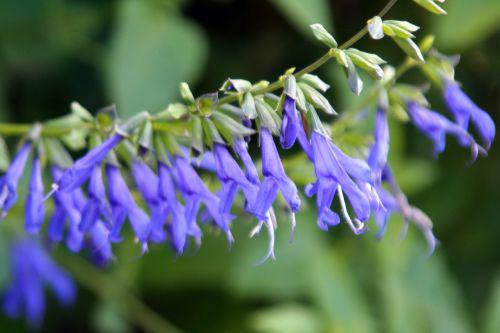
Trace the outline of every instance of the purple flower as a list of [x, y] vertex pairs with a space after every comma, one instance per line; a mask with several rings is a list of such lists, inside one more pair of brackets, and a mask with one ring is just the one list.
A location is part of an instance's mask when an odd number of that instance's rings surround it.
[[86, 155], [79, 159], [68, 169], [63, 174], [57, 184], [59, 190], [68, 191], [78, 188], [91, 176], [95, 166], [100, 164], [105, 159], [107, 155], [116, 145], [120, 143], [123, 138], [123, 135], [117, 133], [110, 137], [100, 145], [90, 150]]
[[4, 216], [11, 208], [17, 200], [17, 189], [19, 181], [23, 173], [28, 157], [31, 147], [32, 143], [29, 141], [24, 143], [20, 149], [15, 156], [12, 162], [9, 166], [6, 172], [0, 179], [0, 205], [1, 215]]
[[195, 219], [198, 211], [200, 202], [204, 203], [208, 212], [218, 227], [226, 233], [229, 241], [232, 242], [232, 236], [229, 229], [229, 222], [233, 217], [229, 214], [223, 214], [219, 208], [221, 203], [219, 198], [208, 190], [203, 182], [196, 172], [186, 159], [180, 156], [176, 156], [174, 159], [175, 174], [178, 186], [186, 201], [186, 218], [189, 224]]
[[[462, 91], [457, 83], [449, 81], [445, 85], [445, 91], [444, 95], [445, 101], [457, 124], [468, 132], [469, 123], [470, 119], [474, 125], [486, 148], [489, 149], [495, 136], [495, 125], [488, 113], [481, 109]], [[462, 145], [469, 145], [470, 140], [460, 137], [459, 140]]]
[[12, 317], [26, 316], [27, 320], [31, 327], [39, 327], [42, 321], [45, 311], [45, 298], [44, 289], [45, 285], [49, 286], [59, 302], [65, 306], [67, 306], [73, 303], [76, 295], [76, 288], [70, 276], [53, 262], [49, 255], [34, 240], [26, 239], [22, 239], [13, 244], [10, 251], [11, 281], [3, 298], [3, 309], [7, 316]]
[[233, 145], [233, 149], [238, 156], [242, 162], [245, 168], [245, 175], [248, 180], [254, 184], [260, 184], [258, 173], [256, 168], [248, 152], [247, 143], [243, 139], [239, 138], [235, 138]]
[[384, 232], [387, 220], [389, 217], [391, 212], [397, 212], [402, 216], [406, 223], [411, 222], [419, 228], [426, 240], [428, 244], [430, 254], [434, 251], [437, 244], [438, 243], [432, 231], [433, 225], [429, 217], [422, 211], [418, 208], [410, 205], [406, 197], [399, 187], [395, 180], [390, 167], [386, 166], [383, 171], [383, 181], [389, 185], [391, 193], [379, 188], [379, 195], [386, 210], [385, 214], [379, 217], [382, 229], [379, 232], [379, 236]]
[[167, 226], [167, 230], [170, 237], [170, 243], [173, 248], [179, 255], [183, 253], [186, 243], [186, 239], [188, 235], [195, 237], [199, 241], [201, 238], [201, 232], [195, 220], [191, 220], [192, 223], [188, 226], [186, 219], [186, 215], [185, 207], [177, 200], [176, 191], [170, 168], [165, 164], [159, 161], [158, 165], [159, 183], [159, 187], [158, 191], [161, 198], [163, 200], [167, 203], [166, 215], [170, 215], [170, 220]]
[[477, 144], [466, 130], [462, 127], [450, 121], [445, 117], [438, 113], [428, 109], [416, 103], [412, 103], [408, 103], [408, 111], [413, 124], [421, 131], [434, 142], [434, 153], [437, 155], [444, 151], [446, 143], [446, 134], [450, 134], [456, 137], [462, 145], [466, 145], [471, 147], [473, 158], [474, 161], [477, 157], [480, 148]]
[[353, 230], [357, 233], [362, 229], [358, 226], [354, 227], [351, 222], [346, 210], [342, 191], [345, 191], [353, 209], [356, 217], [355, 222], [358, 224], [368, 219], [370, 215], [370, 202], [368, 198], [351, 178], [352, 177], [363, 183], [371, 182], [372, 178], [369, 168], [363, 161], [352, 158], [343, 153], [339, 148], [335, 146], [331, 140], [318, 132], [314, 130], [311, 135], [311, 141], [314, 159], [313, 163], [317, 179], [316, 183], [309, 186], [306, 189], [309, 196], [317, 194], [318, 218], [318, 226], [326, 231], [329, 226], [333, 226], [339, 224], [339, 218], [330, 208], [333, 199], [336, 192], [338, 193], [344, 215]]
[[283, 115], [281, 131], [280, 139], [280, 143], [283, 148], [287, 149], [292, 147], [297, 137], [298, 127], [302, 125], [299, 120], [298, 113], [296, 109], [296, 103], [295, 99], [285, 94], [284, 102], [283, 107]]
[[297, 138], [304, 152], [309, 159], [309, 160], [313, 161], [314, 159], [312, 147], [305, 130], [303, 126], [302, 125], [298, 127]]
[[89, 248], [92, 260], [94, 264], [100, 267], [105, 267], [110, 261], [114, 259], [111, 244], [109, 240], [109, 230], [107, 229], [102, 221], [98, 220], [88, 232], [88, 238]]
[[166, 208], [166, 203], [159, 197], [159, 178], [151, 169], [147, 164], [140, 160], [138, 158], [132, 162], [131, 171], [136, 185], [147, 204], [150, 209], [151, 214], [150, 227], [150, 240], [156, 243], [159, 243], [165, 240], [166, 234], [164, 230], [164, 226], [166, 222], [166, 216], [165, 212]]
[[101, 167], [100, 165], [96, 165], [93, 170], [90, 179], [88, 189], [88, 198], [82, 211], [81, 221], [79, 225], [79, 230], [83, 232], [89, 231], [102, 216], [107, 225], [110, 230], [112, 225], [111, 218], [111, 211], [107, 202], [105, 188], [102, 175]]
[[[54, 242], [60, 242], [64, 237], [64, 231], [68, 218], [70, 222], [68, 235], [66, 239], [66, 244], [71, 251], [75, 252], [79, 252], [83, 243], [83, 233], [80, 232], [78, 227], [81, 221], [81, 210], [78, 205], [81, 200], [76, 200], [75, 195], [80, 196], [77, 192], [82, 190], [78, 189], [70, 192], [58, 191], [54, 193], [55, 208], [49, 224], [48, 237], [49, 241]], [[54, 182], [57, 182], [64, 173], [64, 170], [54, 164], [51, 169]]]
[[250, 210], [257, 218], [263, 221], [268, 219], [268, 213], [279, 191], [280, 191], [287, 202], [293, 214], [298, 211], [301, 203], [296, 186], [285, 173], [281, 160], [269, 129], [261, 127], [260, 137], [262, 156], [262, 165], [263, 181], [257, 194], [258, 200], [256, 200]]
[[45, 214], [44, 197], [44, 189], [43, 185], [41, 164], [39, 155], [37, 153], [33, 160], [28, 195], [26, 200], [25, 213], [25, 228], [28, 233], [33, 234], [37, 233], [42, 226]]
[[111, 164], [106, 164], [106, 172], [108, 184], [108, 197], [111, 207], [113, 226], [110, 236], [110, 240], [115, 242], [121, 240], [120, 235], [121, 230], [127, 216], [129, 220], [136, 236], [143, 246], [143, 250], [147, 250], [147, 242], [149, 234], [149, 218], [145, 212], [137, 205], [125, 181], [122, 177], [119, 168]]
[[222, 213], [229, 213], [237, 191], [240, 189], [243, 191], [247, 204], [246, 206], [251, 207], [254, 203], [256, 199], [258, 190], [258, 186], [247, 179], [237, 163], [233, 158], [225, 146], [221, 144], [214, 144], [214, 152], [217, 174], [218, 177], [222, 184], [222, 188], [219, 195], [221, 201], [220, 206]]
[[367, 162], [371, 169], [373, 174], [376, 181], [380, 182], [382, 176], [382, 172], [384, 168], [387, 163], [387, 159], [389, 150], [389, 145], [390, 141], [389, 134], [389, 130], [387, 118], [387, 112], [379, 107], [376, 114], [374, 136], [374, 143], [371, 147]]

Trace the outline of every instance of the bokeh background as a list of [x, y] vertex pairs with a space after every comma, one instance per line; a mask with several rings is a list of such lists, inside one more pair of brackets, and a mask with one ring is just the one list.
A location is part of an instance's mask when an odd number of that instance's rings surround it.
[[[433, 219], [440, 246], [429, 259], [423, 237], [411, 226], [405, 240], [399, 240], [403, 221], [393, 217], [385, 239], [377, 242], [373, 232], [356, 237], [343, 225], [324, 233], [315, 228], [315, 208], [308, 201], [300, 214], [293, 244], [288, 243], [289, 224], [285, 215], [279, 214], [277, 261], [254, 266], [266, 249], [266, 235], [249, 240], [250, 219], [243, 215], [235, 224], [236, 242], [230, 252], [223, 237], [209, 232], [200, 251], [193, 249], [181, 258], [175, 258], [167, 247], [153, 247], [150, 253], [139, 259], [138, 246], [128, 241], [116, 247], [117, 262], [105, 271], [97, 271], [83, 261], [72, 258], [62, 247], [55, 250], [56, 257], [80, 268], [78, 300], [71, 309], [60, 309], [51, 297], [42, 332], [143, 332], [137, 317], [151, 323], [157, 314], [185, 332], [260, 332], [264, 333], [349, 332], [500, 332], [500, 146], [495, 142], [488, 158], [480, 158], [473, 166], [466, 166], [469, 154], [450, 139], [446, 152], [435, 161], [430, 143], [409, 125], [393, 123], [391, 157], [398, 180], [412, 202], [423, 209]], [[338, 41], [345, 41], [383, 6], [385, 1], [364, 0], [131, 0], [123, 1], [75, 0], [0, 0], [0, 116], [2, 121], [31, 122], [68, 113], [70, 102], [76, 100], [92, 111], [115, 102], [124, 117], [140, 110], [158, 111], [178, 98], [178, 82], [187, 80], [197, 95], [216, 90], [227, 77], [272, 80], [290, 66], [303, 67], [321, 55], [324, 49], [312, 39], [307, 25], [318, 21], [333, 32]], [[500, 0], [451, 0], [443, 5], [450, 15], [443, 17], [432, 16], [408, 0], [401, 0], [387, 17], [408, 20], [422, 27], [417, 37], [436, 34], [436, 46], [445, 53], [462, 53], [462, 60], [456, 75], [472, 98], [500, 124]], [[330, 97], [337, 110], [346, 110], [356, 102], [336, 65], [322, 67], [319, 74], [332, 85]], [[405, 57], [388, 39], [376, 42], [365, 37], [355, 47], [376, 53], [396, 64]], [[6, 248], [7, 236], [0, 225], [0, 288], [9, 280]], [[23, 332], [28, 329], [24, 322], [0, 317], [0, 332]], [[304, 163], [287, 163], [290, 174], [308, 174]], [[443, 110], [440, 92], [432, 90], [428, 93], [435, 108]], [[422, 75], [413, 71], [408, 77], [408, 82], [422, 82]], [[21, 213], [10, 217], [8, 223], [22, 224]]]

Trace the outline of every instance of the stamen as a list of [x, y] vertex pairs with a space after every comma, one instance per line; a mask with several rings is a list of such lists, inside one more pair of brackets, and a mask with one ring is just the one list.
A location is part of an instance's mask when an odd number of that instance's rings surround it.
[[266, 261], [270, 258], [274, 260], [275, 260], [274, 247], [275, 240], [274, 233], [274, 228], [272, 224], [270, 213], [268, 211], [268, 217], [264, 222], [267, 228], [269, 236], [269, 241], [268, 250], [265, 256], [260, 260], [256, 263], [256, 265], [260, 265]]
[[349, 226], [353, 231], [355, 234], [359, 234], [363, 232], [365, 226], [362, 222], [357, 219], [355, 219], [356, 224], [357, 226], [354, 225], [348, 213], [343, 193], [342, 189], [340, 185], [337, 185], [337, 190], [341, 207], [341, 210], [344, 218]]
[[292, 223], [290, 235], [289, 240], [290, 245], [293, 241], [293, 237], [296, 226], [296, 222], [295, 213], [292, 213], [291, 216], [292, 220], [291, 224]]
[[264, 222], [265, 221], [259, 221], [257, 225], [250, 231], [249, 237], [252, 238], [257, 234], [259, 234], [261, 230], [262, 226]]
[[44, 197], [43, 202], [44, 202], [50, 198], [54, 193], [58, 191], [59, 187], [60, 186], [56, 183], [52, 183], [51, 188], [51, 189], [48, 194]]

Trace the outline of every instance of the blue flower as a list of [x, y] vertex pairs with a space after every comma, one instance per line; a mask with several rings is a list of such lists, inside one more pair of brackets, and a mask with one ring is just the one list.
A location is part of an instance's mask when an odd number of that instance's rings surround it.
[[[55, 205], [54, 212], [51, 218], [48, 231], [48, 239], [52, 242], [60, 242], [64, 237], [64, 233], [67, 219], [70, 221], [68, 235], [66, 239], [66, 244], [71, 251], [75, 252], [79, 252], [82, 247], [83, 241], [83, 233], [80, 232], [78, 227], [81, 221], [81, 210], [78, 205], [81, 200], [76, 200], [80, 196], [75, 189], [74, 191], [69, 192], [65, 191], [58, 191], [54, 193], [54, 199]], [[63, 169], [56, 165], [53, 165], [51, 169], [52, 175], [54, 182], [57, 182], [64, 173]]]
[[214, 144], [214, 152], [217, 174], [218, 177], [222, 184], [222, 188], [219, 197], [221, 200], [220, 206], [222, 210], [222, 213], [229, 213], [235, 196], [238, 189], [242, 190], [248, 206], [252, 206], [256, 199], [258, 190], [258, 186], [247, 179], [237, 163], [223, 144]]
[[178, 200], [176, 194], [176, 190], [169, 166], [161, 162], [158, 162], [159, 189], [158, 191], [160, 196], [167, 204], [166, 215], [170, 215], [170, 220], [167, 226], [167, 231], [170, 237], [170, 243], [173, 248], [179, 255], [183, 253], [186, 243], [186, 239], [188, 235], [193, 236], [199, 242], [201, 238], [201, 231], [195, 220], [191, 220], [192, 223], [188, 226], [186, 219], [186, 213], [185, 208]]
[[28, 233], [33, 234], [37, 233], [40, 229], [43, 223], [45, 214], [44, 197], [44, 190], [42, 176], [42, 171], [40, 157], [37, 153], [33, 160], [28, 195], [26, 200], [25, 213], [25, 228]]
[[418, 208], [410, 205], [406, 197], [397, 184], [390, 167], [386, 166], [383, 171], [382, 177], [383, 181], [389, 185], [391, 193], [379, 188], [379, 195], [386, 210], [385, 215], [379, 216], [381, 222], [384, 222], [380, 231], [379, 232], [379, 236], [384, 232], [387, 220], [392, 212], [397, 212], [402, 216], [406, 223], [411, 222], [420, 229], [427, 242], [430, 254], [434, 251], [438, 242], [432, 231], [433, 225], [431, 219], [422, 211]]
[[251, 157], [248, 152], [247, 147], [247, 143], [243, 139], [239, 138], [235, 138], [233, 145], [234, 150], [242, 162], [245, 168], [245, 175], [248, 180], [254, 184], [260, 184], [258, 173], [256, 168]]
[[111, 244], [109, 240], [109, 231], [106, 227], [102, 221], [98, 220], [89, 231], [88, 234], [89, 249], [90, 251], [92, 262], [99, 267], [103, 267], [107, 265], [114, 257], [112, 250]]
[[3, 299], [3, 308], [6, 315], [10, 317], [18, 317], [24, 315], [31, 327], [38, 327], [42, 322], [45, 311], [45, 301], [44, 286], [48, 285], [60, 303], [67, 306], [73, 303], [76, 295], [76, 288], [70, 276], [53, 262], [49, 255], [33, 240], [27, 239], [23, 239], [12, 244], [10, 254], [11, 280]]
[[112, 225], [111, 218], [111, 213], [110, 208], [107, 202], [105, 188], [102, 175], [101, 166], [99, 165], [95, 165], [90, 178], [88, 189], [88, 199], [82, 212], [81, 221], [79, 224], [79, 230], [83, 232], [88, 232], [94, 225], [102, 217], [110, 230]]
[[23, 173], [28, 157], [32, 145], [31, 140], [23, 144], [14, 158], [12, 162], [9, 166], [6, 172], [0, 179], [0, 205], [1, 215], [5, 216], [17, 200], [17, 189], [19, 181]]
[[221, 203], [219, 198], [208, 190], [203, 182], [194, 169], [184, 157], [179, 156], [175, 156], [173, 162], [175, 170], [175, 174], [178, 186], [186, 201], [186, 219], [190, 225], [196, 218], [200, 202], [204, 203], [208, 212], [217, 226], [227, 234], [228, 241], [232, 242], [232, 236], [229, 227], [230, 220], [233, 218], [230, 214], [221, 213], [219, 209]]
[[367, 162], [370, 167], [373, 174], [376, 182], [380, 182], [382, 177], [382, 172], [387, 163], [387, 158], [388, 156], [390, 139], [389, 134], [389, 130], [387, 118], [387, 112], [379, 107], [376, 114], [374, 136], [374, 142], [370, 150]]
[[285, 94], [284, 102], [283, 107], [283, 114], [280, 141], [281, 146], [286, 149], [292, 147], [297, 137], [298, 127], [302, 125], [299, 120], [298, 113], [296, 109], [296, 103], [295, 99]]
[[106, 173], [108, 184], [108, 197], [111, 207], [113, 226], [110, 236], [110, 240], [115, 242], [121, 240], [120, 235], [121, 230], [127, 216], [129, 220], [136, 236], [143, 246], [143, 251], [147, 250], [147, 242], [149, 234], [149, 218], [145, 212], [137, 205], [125, 181], [122, 177], [119, 168], [116, 166], [108, 163], [106, 166]]
[[166, 216], [165, 212], [166, 208], [166, 203], [160, 198], [159, 191], [159, 178], [151, 169], [147, 164], [140, 160], [137, 159], [132, 162], [131, 171], [136, 185], [147, 204], [151, 212], [150, 229], [150, 240], [156, 243], [164, 242], [166, 235], [164, 230], [164, 226], [166, 222]]
[[483, 151], [466, 130], [462, 127], [452, 122], [445, 117], [438, 113], [430, 110], [416, 103], [408, 103], [408, 111], [413, 124], [421, 131], [434, 142], [434, 153], [437, 155], [445, 150], [446, 142], [446, 134], [450, 134], [456, 137], [462, 145], [470, 146], [472, 153], [472, 159], [476, 160], [479, 150]]
[[[458, 125], [462, 127], [466, 131], [468, 131], [470, 119], [474, 125], [486, 148], [489, 149], [495, 136], [495, 125], [488, 113], [478, 107], [460, 88], [456, 82], [449, 81], [445, 85], [445, 91], [444, 95], [445, 101], [454, 118]], [[470, 140], [462, 137], [458, 140], [464, 145], [469, 145]]]
[[[369, 184], [372, 180], [372, 175], [368, 166], [363, 161], [352, 158], [348, 156], [335, 146], [331, 140], [316, 130], [311, 133], [311, 142], [314, 158], [313, 163], [317, 179], [316, 183], [311, 185], [306, 188], [306, 194], [310, 196], [314, 194], [317, 194], [318, 218], [318, 226], [322, 229], [327, 230], [329, 226], [336, 226], [339, 222], [339, 217], [330, 208], [333, 199], [337, 191], [340, 200], [341, 206], [345, 219], [356, 233], [362, 232], [364, 229], [360, 222], [366, 221], [370, 215], [370, 200], [366, 195], [351, 178], [352, 177], [360, 182]], [[348, 215], [342, 191], [345, 191], [353, 209], [356, 217], [355, 222], [356, 226], [353, 225]]]
[[78, 188], [90, 177], [96, 165], [99, 165], [106, 157], [109, 152], [118, 144], [119, 144], [124, 137], [120, 134], [116, 133], [110, 137], [100, 145], [92, 149], [84, 156], [76, 161], [70, 168], [66, 170], [57, 183], [57, 187], [59, 190], [68, 191]]
[[262, 156], [262, 167], [263, 181], [258, 192], [257, 196], [260, 200], [256, 200], [250, 210], [257, 218], [263, 221], [268, 220], [268, 213], [279, 191], [281, 191], [293, 214], [300, 209], [300, 200], [296, 186], [285, 173], [281, 160], [269, 129], [261, 127], [260, 137]]

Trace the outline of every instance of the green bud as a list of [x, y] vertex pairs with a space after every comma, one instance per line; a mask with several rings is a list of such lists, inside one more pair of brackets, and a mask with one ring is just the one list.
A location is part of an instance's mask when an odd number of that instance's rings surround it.
[[252, 84], [249, 81], [241, 79], [227, 79], [224, 83], [220, 89], [220, 90], [224, 91], [231, 92], [230, 88], [234, 89], [236, 92], [241, 93], [247, 92], [252, 88]]
[[328, 114], [336, 115], [337, 114], [334, 109], [326, 98], [319, 92], [306, 84], [301, 82], [299, 85], [305, 96], [307, 101], [315, 107], [320, 109]]
[[327, 46], [331, 48], [337, 48], [338, 44], [334, 38], [321, 24], [317, 23], [315, 24], [309, 25], [312, 30], [315, 37], [320, 41]]
[[7, 146], [3, 137], [4, 136], [0, 136], [0, 171], [2, 172], [6, 171], [8, 167], [10, 164], [10, 158]]
[[329, 85], [322, 80], [316, 75], [308, 74], [303, 74], [298, 80], [322, 92], [326, 92], [330, 87], [330, 85]]
[[203, 118], [202, 120], [202, 124], [204, 136], [205, 141], [208, 146], [208, 147], [212, 148], [214, 143], [225, 144], [224, 141], [221, 136], [214, 123], [208, 118]]
[[93, 117], [92, 114], [79, 103], [75, 101], [71, 103], [71, 107], [72, 113], [82, 120], [85, 121], [89, 121], [89, 122], [93, 121]]
[[382, 19], [378, 16], [376, 16], [371, 19], [367, 21], [367, 27], [369, 34], [373, 39], [378, 40], [383, 38], [384, 37], [384, 33], [382, 27]]
[[253, 93], [247, 92], [244, 96], [242, 106], [242, 110], [244, 115], [249, 119], [254, 119], [257, 117], [257, 113], [254, 98], [252, 94]]
[[203, 153], [204, 149], [203, 136], [203, 130], [201, 121], [200, 117], [194, 115], [191, 119], [191, 135], [192, 133], [191, 147], [200, 153]]
[[179, 87], [181, 96], [188, 104], [192, 105], [196, 102], [195, 101], [194, 97], [190, 89], [188, 84], [185, 82], [181, 82]]
[[443, 9], [432, 0], [412, 0], [416, 3], [430, 12], [436, 14], [440, 15], [444, 15], [447, 14], [445, 10]]
[[222, 113], [215, 111], [212, 116], [213, 121], [219, 131], [225, 139], [228, 142], [232, 144], [234, 136], [240, 138], [254, 134], [255, 132], [254, 130], [245, 126], [239, 122], [228, 116]]
[[272, 132], [276, 134], [279, 132], [280, 124], [273, 115], [275, 113], [271, 106], [270, 106], [260, 97], [256, 97], [255, 100], [256, 108], [260, 125], [267, 128]]
[[418, 46], [410, 39], [404, 39], [396, 37], [393, 37], [393, 39], [400, 48], [410, 57], [419, 62], [424, 63], [425, 61], [421, 52]]

